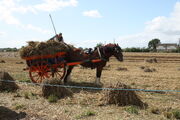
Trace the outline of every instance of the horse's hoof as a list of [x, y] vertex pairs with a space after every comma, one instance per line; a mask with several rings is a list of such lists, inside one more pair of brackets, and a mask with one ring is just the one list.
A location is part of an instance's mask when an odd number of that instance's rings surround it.
[[102, 86], [103, 84], [104, 83], [98, 82], [99, 83], [96, 82], [94, 83], [98, 86]]

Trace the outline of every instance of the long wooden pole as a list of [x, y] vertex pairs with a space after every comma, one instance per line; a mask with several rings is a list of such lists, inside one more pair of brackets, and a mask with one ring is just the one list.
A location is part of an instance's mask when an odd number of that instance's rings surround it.
[[49, 14], [53, 27], [56, 35], [57, 35], [57, 34], [53, 20], [51, 16], [51, 14]]

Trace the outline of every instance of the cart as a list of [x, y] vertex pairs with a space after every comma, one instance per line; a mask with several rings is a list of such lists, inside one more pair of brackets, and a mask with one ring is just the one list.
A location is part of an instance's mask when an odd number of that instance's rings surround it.
[[27, 68], [23, 70], [29, 70], [29, 74], [30, 78], [33, 83], [41, 83], [44, 79], [51, 78], [57, 78], [61, 80], [65, 77], [67, 71], [67, 67], [70, 66], [72, 66], [80, 64], [87, 62], [91, 62], [96, 63], [94, 62], [98, 62], [102, 61], [99, 59], [91, 60], [87, 60], [75, 62], [67, 62], [65, 59], [66, 52], [58, 52], [58, 53], [51, 55], [34, 56], [26, 57], [22, 58], [26, 60]]

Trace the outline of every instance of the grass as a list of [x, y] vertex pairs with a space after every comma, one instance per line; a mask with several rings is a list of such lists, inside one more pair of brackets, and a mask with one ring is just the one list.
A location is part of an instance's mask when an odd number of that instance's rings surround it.
[[13, 78], [19, 81], [20, 82], [25, 82], [30, 83], [31, 81], [27, 73], [28, 72], [23, 72], [19, 73], [20, 72], [13, 74], [12, 73]]
[[16, 110], [23, 109], [25, 109], [25, 105], [21, 104], [15, 104], [14, 107]]
[[135, 114], [138, 115], [139, 113], [139, 108], [135, 106], [129, 106], [125, 108], [125, 111], [131, 114]]
[[159, 108], [151, 108], [151, 113], [156, 114], [161, 114], [161, 112]]
[[37, 98], [37, 95], [32, 92], [24, 92], [24, 98], [28, 99], [33, 98]]
[[96, 114], [96, 112], [89, 110], [87, 111], [86, 111], [81, 114], [77, 116], [76, 115], [76, 119], [80, 119], [92, 116], [95, 116]]
[[26, 99], [29, 99], [29, 94], [30, 93], [26, 92], [25, 91], [24, 96]]
[[14, 96], [15, 97], [23, 97], [20, 95], [21, 94], [17, 92]]
[[180, 119], [180, 110], [176, 109], [172, 111], [173, 116], [175, 117], [173, 118]]
[[[101, 96], [101, 91], [97, 91], [95, 90], [82, 92], [78, 89], [72, 91], [74, 91], [73, 97], [69, 98], [64, 98], [58, 101], [57, 96], [51, 96], [46, 101], [41, 95], [42, 93], [41, 86], [19, 84], [20, 88], [17, 92], [13, 93], [0, 93], [0, 104], [11, 109], [18, 109], [18, 111], [22, 111], [25, 109], [28, 114], [37, 115], [41, 117], [45, 117], [48, 119], [54, 119], [55, 116], [61, 116], [61, 118], [66, 118], [63, 120], [74, 119], [99, 119], [106, 120], [104, 119], [112, 120], [110, 119], [117, 120], [120, 116], [122, 120], [123, 119], [129, 119], [138, 120], [144, 118], [148, 120], [165, 118], [176, 119], [179, 117], [179, 110], [174, 108], [180, 108], [180, 104], [179, 93], [167, 93], [163, 94], [146, 92], [135, 92], [141, 96], [141, 100], [149, 105], [147, 110], [141, 110], [135, 106], [131, 106], [121, 107], [113, 105], [99, 106], [98, 104], [99, 100], [99, 96]], [[108, 71], [103, 69], [101, 80], [105, 87], [111, 83], [113, 84], [119, 81], [134, 88], [140, 89], [163, 90], [174, 90], [179, 88], [179, 82], [180, 74], [176, 67], [180, 68], [179, 63], [180, 62], [174, 61], [167, 63], [166, 58], [162, 58], [165, 57], [180, 57], [180, 54], [164, 54], [156, 53], [158, 54], [150, 53], [124, 53], [126, 58], [124, 62], [117, 62], [114, 57], [107, 63], [111, 66]], [[18, 64], [14, 64], [18, 61], [21, 61], [21, 59], [2, 58], [7, 62], [3, 64], [0, 64], [0, 68], [4, 69], [11, 74], [12, 74], [15, 80], [23, 82], [30, 82], [28, 71], [21, 71], [26, 65]], [[93, 83], [95, 79], [94, 78], [96, 74], [96, 70], [86, 69], [80, 69], [80, 67], [74, 67], [71, 78], [73, 82], [74, 81], [80, 84], [83, 82], [89, 83]], [[143, 61], [138, 60], [139, 56], [143, 59], [147, 57], [155, 56], [159, 59], [166, 61], [164, 62], [159, 62], [155, 64], [150, 64]], [[151, 68], [156, 68], [158, 72], [146, 73], [139, 68], [141, 66], [148, 66]], [[129, 70], [125, 72], [120, 72], [115, 69], [119, 66]], [[168, 111], [163, 111], [163, 109], [169, 107], [173, 109]], [[137, 62], [127, 62], [131, 59]], [[37, 96], [38, 94], [38, 99], [31, 99]], [[177, 60], [177, 58], [170, 58], [173, 60]], [[55, 104], [48, 104], [50, 103], [57, 103]], [[151, 106], [156, 106], [155, 108]], [[160, 56], [164, 57], [159, 58]]]
[[48, 98], [48, 102], [51, 103], [56, 103], [58, 101], [58, 97], [55, 95], [50, 95]]
[[165, 111], [164, 116], [169, 119], [173, 119], [173, 113], [171, 112], [166, 112]]
[[19, 80], [19, 82], [23, 82], [30, 83], [32, 81], [29, 79], [25, 79], [23, 80]]

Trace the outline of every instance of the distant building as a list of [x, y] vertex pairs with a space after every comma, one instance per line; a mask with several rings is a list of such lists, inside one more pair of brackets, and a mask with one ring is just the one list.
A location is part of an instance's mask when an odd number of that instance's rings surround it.
[[179, 45], [171, 43], [161, 44], [162, 43], [158, 44], [157, 45], [156, 47], [157, 51], [170, 51], [175, 50], [179, 47], [177, 46]]

